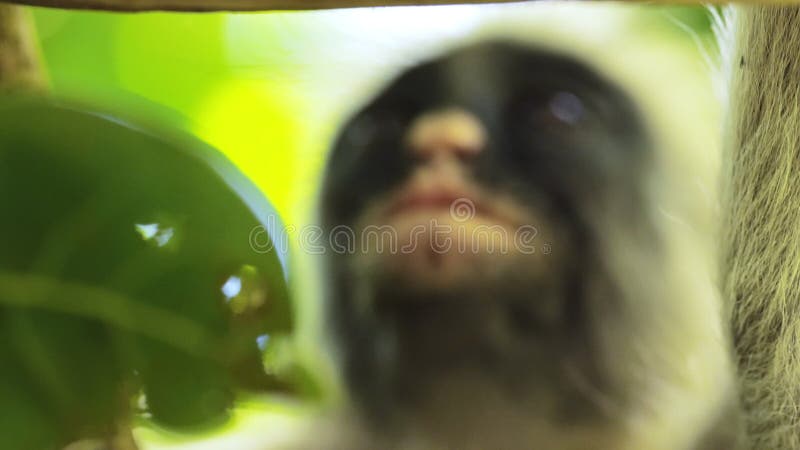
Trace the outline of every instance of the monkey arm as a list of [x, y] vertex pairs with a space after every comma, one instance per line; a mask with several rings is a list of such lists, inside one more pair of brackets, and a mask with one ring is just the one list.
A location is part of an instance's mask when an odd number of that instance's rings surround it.
[[747, 412], [747, 426], [754, 449], [773, 450], [800, 449], [800, 314], [800, 164], [800, 6], [752, 6], [738, 8], [735, 24], [736, 35], [730, 70], [730, 108], [726, 132], [726, 168], [724, 210], [727, 215], [724, 222], [725, 246], [723, 253], [723, 276], [725, 295], [732, 310], [732, 328], [740, 373], [742, 402]]

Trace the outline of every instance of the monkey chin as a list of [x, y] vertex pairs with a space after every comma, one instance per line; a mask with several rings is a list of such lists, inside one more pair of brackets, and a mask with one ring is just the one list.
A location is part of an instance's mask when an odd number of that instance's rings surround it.
[[392, 215], [382, 221], [380, 226], [373, 224], [360, 227], [362, 252], [359, 262], [361, 269], [379, 277], [407, 281], [419, 289], [448, 291], [458, 287], [467, 287], [472, 284], [501, 281], [511, 273], [520, 269], [520, 264], [524, 264], [526, 275], [547, 277], [548, 268], [552, 266], [552, 240], [542, 227], [529, 224], [520, 225], [498, 217], [477, 213], [459, 218], [452, 210], [440, 208], [416, 208]]

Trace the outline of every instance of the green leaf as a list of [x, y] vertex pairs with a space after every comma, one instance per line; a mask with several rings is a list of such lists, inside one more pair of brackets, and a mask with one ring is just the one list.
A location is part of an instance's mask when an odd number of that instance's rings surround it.
[[285, 253], [271, 244], [283, 230], [280, 220], [262, 194], [219, 152], [188, 136], [169, 133], [164, 138], [101, 113], [88, 112], [50, 100], [3, 99], [0, 108], [0, 300], [0, 449], [50, 449], [76, 439], [106, 435], [127, 418], [130, 398], [141, 390], [154, 420], [169, 426], [189, 429], [223, 421], [237, 389], [278, 387], [282, 382], [264, 370], [259, 345], [270, 337], [290, 334], [292, 321], [286, 285]]

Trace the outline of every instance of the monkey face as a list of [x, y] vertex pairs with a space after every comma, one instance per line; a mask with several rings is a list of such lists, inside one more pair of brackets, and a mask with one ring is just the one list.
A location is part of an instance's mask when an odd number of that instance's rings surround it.
[[492, 390], [549, 415], [572, 415], [583, 397], [570, 376], [603, 392], [614, 391], [598, 335], [617, 324], [613, 311], [623, 303], [604, 253], [618, 237], [654, 256], [643, 186], [651, 150], [640, 116], [626, 95], [590, 68], [570, 58], [509, 43], [486, 43], [462, 49], [414, 68], [397, 78], [345, 125], [332, 151], [321, 198], [322, 220], [331, 240], [329, 267], [331, 281], [330, 318], [344, 355], [345, 378], [356, 396], [374, 414], [442, 392], [442, 380], [469, 379], [468, 385], [493, 385]]
[[[615, 202], [635, 217], [641, 169], [648, 150], [638, 116], [625, 96], [587, 67], [566, 58], [505, 43], [473, 47], [416, 68], [398, 78], [381, 95], [349, 121], [335, 146], [324, 190], [322, 214], [329, 229], [344, 225], [355, 232], [357, 252], [364, 254], [364, 270], [376, 270], [375, 275], [408, 276], [410, 281], [448, 290], [454, 284], [485, 277], [504, 276], [504, 261], [518, 260], [521, 254], [546, 256], [555, 250], [554, 259], [576, 240], [568, 234], [580, 232], [587, 203]], [[527, 257], [525, 261], [547, 270], [542, 258]]]

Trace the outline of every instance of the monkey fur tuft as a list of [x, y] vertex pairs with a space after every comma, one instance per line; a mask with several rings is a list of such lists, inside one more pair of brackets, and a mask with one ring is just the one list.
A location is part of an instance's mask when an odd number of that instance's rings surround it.
[[730, 26], [733, 31], [732, 47], [728, 48], [729, 104], [725, 142], [724, 248], [722, 264], [725, 298], [730, 302], [732, 330], [738, 361], [741, 396], [751, 448], [761, 450], [800, 450], [800, 6], [742, 6], [737, 8]]

